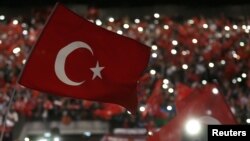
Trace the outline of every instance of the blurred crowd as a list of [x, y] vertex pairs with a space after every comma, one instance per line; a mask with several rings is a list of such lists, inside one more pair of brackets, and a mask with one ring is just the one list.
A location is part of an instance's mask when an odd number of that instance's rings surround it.
[[[138, 87], [139, 108], [136, 116], [131, 116], [130, 112], [123, 108], [115, 105], [100, 103], [84, 100], [79, 100], [62, 97], [58, 97], [22, 87], [16, 83], [19, 75], [25, 62], [43, 27], [51, 9], [34, 11], [31, 17], [20, 16], [16, 17], [8, 17], [0, 14], [0, 114], [1, 124], [11, 95], [14, 89], [17, 91], [9, 113], [6, 117], [8, 122], [7, 127], [12, 128], [20, 116], [24, 117], [28, 120], [40, 120], [47, 121], [56, 120], [60, 121], [64, 124], [68, 124], [73, 121], [82, 120], [106, 120], [110, 122], [113, 127], [161, 127], [175, 116], [175, 98], [178, 93], [176, 86], [179, 82], [193, 88], [199, 87], [211, 83], [216, 83], [220, 92], [225, 96], [226, 101], [240, 124], [245, 124], [250, 123], [250, 37], [249, 33], [250, 29], [250, 19], [243, 17], [234, 18], [221, 16], [212, 18], [197, 16], [188, 18], [164, 16], [164, 13], [156, 13], [135, 18], [127, 17], [100, 17], [98, 9], [93, 8], [89, 8], [87, 14], [81, 15], [97, 25], [122, 35], [127, 36], [143, 43], [152, 48], [152, 52], [149, 64], [147, 69], [141, 78]], [[161, 102], [155, 100], [154, 93], [159, 93]]]

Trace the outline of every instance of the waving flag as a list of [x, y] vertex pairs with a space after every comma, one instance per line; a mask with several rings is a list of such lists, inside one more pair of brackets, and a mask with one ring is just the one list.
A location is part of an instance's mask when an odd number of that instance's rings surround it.
[[95, 25], [92, 23], [84, 19], [58, 3], [44, 28], [35, 46], [32, 51], [20, 77], [19, 82], [20, 84], [33, 89], [61, 96], [91, 100], [118, 104], [123, 106], [132, 112], [135, 112], [137, 105], [137, 100], [136, 91], [137, 81], [147, 66], [150, 54], [150, 48], [134, 40], [117, 34]]
[[176, 90], [178, 94], [175, 100], [175, 101], [177, 112], [179, 112], [184, 109], [185, 109], [185, 107], [187, 103], [188, 102], [190, 101], [185, 99], [194, 99], [192, 93], [195, 91], [192, 88], [182, 83], [177, 83], [176, 88]]
[[[178, 105], [177, 114], [168, 124], [164, 126], [157, 132], [152, 136], [148, 138], [148, 141], [181, 141], [183, 136], [183, 132], [185, 125], [189, 119], [195, 119], [206, 125], [207, 124], [237, 124], [236, 120], [231, 112], [222, 95], [219, 91], [216, 85], [212, 84], [208, 84], [200, 89], [192, 89], [187, 86], [183, 84], [177, 86], [181, 93], [179, 98], [179, 92], [178, 94], [176, 104]], [[184, 95], [182, 90], [183, 90], [189, 90]]]

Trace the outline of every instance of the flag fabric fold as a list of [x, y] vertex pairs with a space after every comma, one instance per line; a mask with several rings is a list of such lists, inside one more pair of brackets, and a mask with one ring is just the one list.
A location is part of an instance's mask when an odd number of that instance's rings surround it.
[[150, 48], [134, 40], [124, 36], [122, 36], [98, 26], [86, 20], [60, 4], [57, 4], [53, 12], [47, 22], [27, 61], [19, 79], [19, 83], [24, 86], [30, 88], [56, 95], [97, 101], [118, 104], [126, 108], [132, 112], [135, 112], [137, 107], [137, 100], [136, 91], [137, 81], [147, 66], [150, 54]]
[[[183, 134], [183, 129], [188, 119], [198, 119], [201, 123], [205, 125], [216, 124], [238, 124], [234, 117], [223, 96], [219, 91], [217, 85], [213, 84], [208, 84], [201, 88], [194, 88], [192, 89], [187, 86], [183, 84], [179, 84], [178, 87], [179, 92], [178, 92], [176, 100], [177, 110], [177, 114], [169, 123], [164, 126], [157, 132], [152, 136], [148, 137], [148, 141], [181, 141]], [[180, 91], [180, 96], [179, 94]]]

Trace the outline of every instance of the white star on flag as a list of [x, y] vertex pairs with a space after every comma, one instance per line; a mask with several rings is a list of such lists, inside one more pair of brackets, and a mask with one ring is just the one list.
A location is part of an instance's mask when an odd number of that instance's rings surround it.
[[90, 68], [93, 73], [92, 81], [93, 80], [97, 77], [97, 76], [102, 79], [101, 72], [104, 68], [105, 67], [101, 67], [100, 68], [99, 63], [97, 60], [96, 66], [92, 68]]

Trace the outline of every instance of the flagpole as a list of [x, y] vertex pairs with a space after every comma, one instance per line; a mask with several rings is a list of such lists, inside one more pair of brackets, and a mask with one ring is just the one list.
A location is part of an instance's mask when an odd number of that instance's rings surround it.
[[7, 116], [12, 104], [16, 91], [16, 89], [15, 87], [12, 93], [8, 104], [7, 107], [5, 114], [3, 116], [3, 122], [2, 123], [3, 125], [0, 138], [0, 141], [3, 141], [4, 131], [5, 133], [6, 122]]

